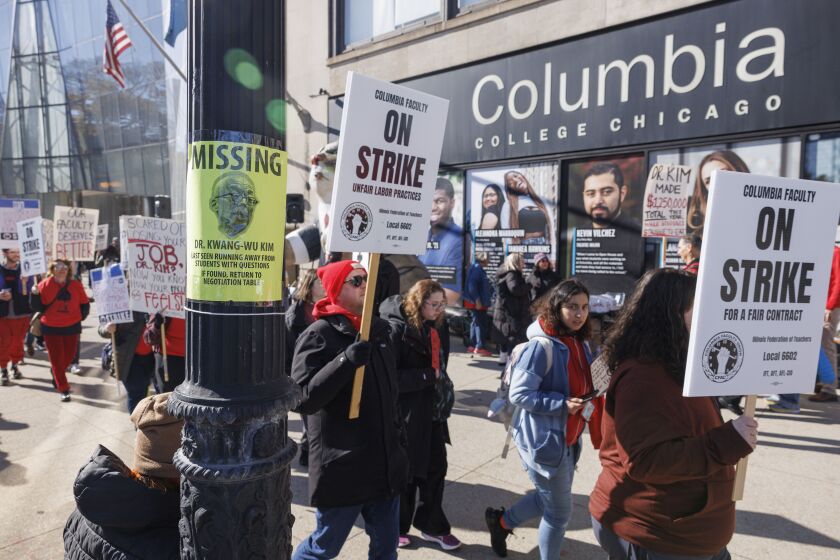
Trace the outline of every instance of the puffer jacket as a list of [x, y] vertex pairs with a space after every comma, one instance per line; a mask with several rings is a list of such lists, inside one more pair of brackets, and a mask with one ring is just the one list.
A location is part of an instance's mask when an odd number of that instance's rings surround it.
[[130, 477], [130, 470], [118, 457], [102, 445], [98, 445], [89, 461], [80, 470], [74, 483], [74, 494], [77, 506], [68, 519], [63, 532], [66, 560], [88, 560], [97, 559], [120, 560], [177, 560], [179, 556], [179, 539], [178, 524], [180, 515], [178, 490], [164, 491], [150, 488]]
[[[560, 340], [545, 333], [537, 321], [527, 329], [529, 343], [519, 356], [514, 366], [509, 391], [510, 402], [519, 408], [513, 419], [513, 437], [523, 461], [530, 467], [549, 479], [555, 475], [566, 448], [566, 427], [568, 415], [566, 399], [569, 394], [568, 364], [570, 353], [569, 348]], [[547, 356], [542, 344], [535, 340], [538, 336], [546, 338], [552, 342], [552, 368], [548, 368]], [[592, 359], [588, 346], [584, 344], [587, 362], [591, 363]]]
[[501, 335], [501, 340], [496, 341], [512, 346], [527, 340], [524, 334], [531, 320], [529, 308], [529, 299], [530, 289], [521, 272], [516, 270], [500, 269], [496, 275], [496, 282], [497, 294], [493, 314], [493, 326], [498, 332], [496, 339]]

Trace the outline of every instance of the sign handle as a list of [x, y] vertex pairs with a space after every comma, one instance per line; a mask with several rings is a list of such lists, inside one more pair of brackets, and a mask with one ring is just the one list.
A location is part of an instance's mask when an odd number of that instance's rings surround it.
[[[743, 499], [748, 460], [748, 456], [739, 460], [736, 469], [736, 476], [732, 496], [732, 501], [739, 501]], [[744, 415], [750, 418], [754, 418], [755, 414], [756, 400], [756, 395], [748, 395], [746, 399]]]
[[120, 397], [120, 374], [119, 370], [118, 363], [115, 358], [116, 338], [115, 333], [111, 333], [112, 355], [112, 361], [114, 369], [116, 385], [117, 392], [117, 396]]
[[[370, 259], [368, 273], [368, 281], [366, 285], [365, 298], [359, 341], [368, 341], [373, 315], [373, 308], [375, 304], [375, 293], [380, 257], [380, 253], [370, 253]], [[365, 366], [362, 366], [356, 369], [353, 383], [349, 415], [349, 419], [357, 419], [360, 414], [360, 405]]]
[[170, 379], [169, 376], [167, 358], [167, 353], [165, 336], [165, 316], [161, 325], [161, 341], [163, 361], [164, 377], [164, 382], [168, 383]]

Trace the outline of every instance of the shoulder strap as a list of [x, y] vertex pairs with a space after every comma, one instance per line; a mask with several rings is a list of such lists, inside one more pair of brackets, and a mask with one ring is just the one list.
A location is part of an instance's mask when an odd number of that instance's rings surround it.
[[58, 299], [62, 292], [66, 292], [69, 285], [69, 281], [60, 288], [58, 292], [54, 298], [50, 303], [45, 305], [43, 313], [45, 313], [54, 302]]

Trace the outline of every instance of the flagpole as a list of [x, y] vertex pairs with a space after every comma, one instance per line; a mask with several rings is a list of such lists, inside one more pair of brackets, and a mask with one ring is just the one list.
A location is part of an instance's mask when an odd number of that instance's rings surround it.
[[119, 0], [120, 2], [130, 15], [141, 28], [164, 57], [176, 71], [183, 80], [185, 82], [187, 82], [187, 77], [172, 58], [167, 54], [163, 46], [158, 41], [147, 27], [138, 17], [128, 5], [125, 0]]

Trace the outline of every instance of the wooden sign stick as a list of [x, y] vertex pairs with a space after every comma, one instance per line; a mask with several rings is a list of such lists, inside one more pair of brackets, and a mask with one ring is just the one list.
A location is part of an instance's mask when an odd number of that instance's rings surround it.
[[111, 357], [114, 369], [116, 385], [117, 392], [117, 396], [120, 396], [120, 375], [118, 366], [118, 362], [116, 359], [115, 351], [116, 345], [116, 340], [115, 333], [111, 333], [111, 339], [112, 357]]
[[[366, 286], [364, 306], [359, 340], [364, 341], [368, 340], [373, 317], [373, 308], [375, 304], [375, 291], [380, 258], [380, 253], [371, 253], [368, 272], [368, 280]], [[365, 366], [357, 368], [354, 376], [349, 413], [349, 419], [358, 419], [360, 412], [360, 405]]]
[[167, 360], [167, 353], [165, 335], [165, 316], [164, 320], [161, 326], [161, 344], [163, 360], [164, 378], [164, 382], [167, 383], [169, 382], [169, 376]]
[[[748, 460], [749, 456], [741, 458], [736, 467], [736, 476], [732, 496], [732, 501], [739, 501], [743, 499]], [[756, 395], [748, 395], [746, 399], [744, 415], [750, 418], [754, 418], [755, 414], [756, 400]]]

